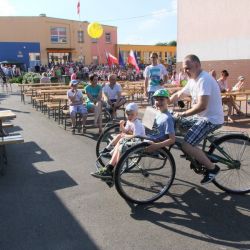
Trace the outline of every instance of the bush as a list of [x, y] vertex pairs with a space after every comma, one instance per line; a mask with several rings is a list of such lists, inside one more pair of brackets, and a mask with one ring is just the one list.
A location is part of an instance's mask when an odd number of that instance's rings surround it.
[[39, 83], [40, 81], [41, 76], [40, 75], [39, 73], [29, 72], [30, 73], [26, 73], [23, 77], [22, 83]]
[[11, 83], [17, 83], [21, 84], [23, 79], [23, 76], [18, 76], [20, 77], [14, 77], [8, 81]]
[[50, 81], [51, 79], [51, 83], [58, 83], [58, 81], [57, 77], [51, 77]]

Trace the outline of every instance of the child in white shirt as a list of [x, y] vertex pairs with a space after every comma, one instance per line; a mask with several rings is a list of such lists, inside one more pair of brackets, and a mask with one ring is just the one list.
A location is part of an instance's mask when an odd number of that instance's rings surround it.
[[124, 120], [120, 121], [120, 127], [121, 133], [117, 135], [103, 151], [102, 153], [107, 153], [111, 152], [111, 149], [113, 151], [111, 160], [110, 161], [107, 166], [100, 171], [94, 172], [96, 173], [91, 173], [91, 175], [98, 178], [102, 178], [105, 173], [105, 171], [110, 173], [114, 168], [118, 162], [120, 158], [121, 151], [120, 149], [120, 145], [123, 144], [124, 140], [126, 140], [132, 138], [136, 136], [140, 136], [145, 137], [145, 129], [143, 125], [139, 119], [138, 118], [138, 108], [137, 104], [133, 103], [131, 103], [126, 106], [126, 113], [128, 120], [127, 118], [126, 126]]

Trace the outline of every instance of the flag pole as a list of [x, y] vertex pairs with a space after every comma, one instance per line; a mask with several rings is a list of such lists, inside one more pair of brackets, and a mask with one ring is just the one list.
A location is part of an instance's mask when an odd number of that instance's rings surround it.
[[[83, 29], [81, 19], [80, 4], [80, 0], [78, 0], [77, 5], [77, 13], [79, 18], [80, 26], [80, 33], [84, 32], [83, 31]], [[83, 63], [83, 54], [82, 49], [82, 45], [80, 42], [80, 62]], [[78, 38], [79, 40], [79, 37]]]

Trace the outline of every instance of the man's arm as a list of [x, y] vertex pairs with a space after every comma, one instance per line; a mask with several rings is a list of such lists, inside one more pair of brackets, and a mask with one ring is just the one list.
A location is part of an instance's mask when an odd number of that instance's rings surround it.
[[189, 96], [189, 94], [186, 94], [183, 90], [182, 88], [181, 90], [180, 90], [172, 95], [170, 98], [170, 104], [174, 103], [181, 99], [182, 98], [183, 98], [187, 96]]
[[146, 148], [146, 152], [153, 152], [161, 148], [170, 146], [171, 145], [175, 143], [175, 134], [169, 134], [169, 138], [161, 142], [159, 142], [155, 143], [155, 142], [150, 143], [150, 145]]
[[190, 109], [186, 111], [179, 114], [179, 115], [183, 117], [190, 116], [197, 114], [205, 110], [207, 107], [209, 99], [209, 96], [207, 95], [202, 95], [204, 96], [200, 96], [199, 95], [197, 104], [193, 105], [194, 106]]

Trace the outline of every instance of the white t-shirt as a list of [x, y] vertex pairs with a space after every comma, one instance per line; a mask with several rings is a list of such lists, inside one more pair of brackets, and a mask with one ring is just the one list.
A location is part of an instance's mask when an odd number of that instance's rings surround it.
[[191, 95], [193, 104], [196, 104], [199, 96], [209, 96], [208, 104], [206, 109], [202, 112], [196, 115], [209, 121], [213, 124], [223, 124], [224, 122], [224, 116], [221, 96], [220, 89], [218, 84], [215, 79], [206, 72], [202, 71], [199, 76], [195, 79], [189, 79], [187, 85], [180, 91], [183, 93]]
[[161, 88], [163, 88], [160, 84], [160, 80], [163, 79], [164, 76], [168, 74], [166, 69], [163, 64], [159, 64], [157, 65], [150, 65], [145, 68], [144, 73], [144, 77], [149, 79], [148, 91], [153, 92]]
[[121, 93], [122, 89], [120, 84], [116, 83], [113, 88], [111, 88], [109, 83], [106, 83], [103, 89], [103, 91], [108, 97], [108, 98], [112, 100], [113, 99], [117, 99], [118, 97], [118, 93]]
[[219, 85], [219, 87], [221, 92], [226, 91], [228, 89], [228, 85], [226, 79], [224, 82], [222, 79], [218, 79], [217, 82]]
[[[82, 91], [77, 89], [77, 92], [76, 97], [74, 101], [75, 102], [71, 102], [70, 98], [69, 100], [71, 106], [76, 105], [82, 104], [83, 96]], [[68, 98], [71, 97], [73, 97], [74, 94], [71, 89], [67, 91], [67, 94]]]
[[136, 119], [132, 122], [128, 120], [127, 120], [125, 128], [126, 132], [130, 131], [132, 132], [134, 136], [145, 136], [145, 129], [142, 123], [139, 119]]

